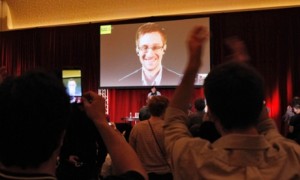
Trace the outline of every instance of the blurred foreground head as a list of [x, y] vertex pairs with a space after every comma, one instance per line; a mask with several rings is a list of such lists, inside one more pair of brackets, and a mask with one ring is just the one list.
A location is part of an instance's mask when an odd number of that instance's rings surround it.
[[60, 79], [53, 75], [51, 75], [41, 71], [32, 71], [26, 73], [19, 77], [14, 77], [6, 78], [0, 86], [0, 162], [7, 167], [14, 166], [24, 168], [36, 168], [42, 163], [50, 159], [54, 152], [60, 147], [62, 142], [61, 139], [64, 133], [69, 115], [69, 97], [66, 93], [66, 90]]
[[210, 112], [217, 117], [224, 129], [228, 130], [235, 129], [245, 129], [253, 125], [257, 125], [258, 118], [262, 110], [264, 98], [264, 84], [262, 76], [252, 67], [246, 63], [242, 63], [234, 61], [233, 61], [220, 65], [213, 69], [205, 79], [204, 90], [207, 103]]

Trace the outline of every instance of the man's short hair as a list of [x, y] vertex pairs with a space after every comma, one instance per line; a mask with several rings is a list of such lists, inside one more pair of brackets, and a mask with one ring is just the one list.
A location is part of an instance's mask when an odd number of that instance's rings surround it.
[[147, 33], [157, 32], [161, 35], [163, 43], [163, 45], [166, 45], [167, 41], [167, 35], [164, 28], [162, 28], [159, 24], [150, 22], [144, 24], [139, 27], [136, 33], [136, 46], [139, 46], [139, 42], [140, 36], [141, 36]]
[[224, 129], [230, 130], [233, 129], [244, 129], [257, 124], [259, 116], [262, 110], [264, 98], [264, 84], [262, 76], [252, 67], [244, 63], [238, 62], [228, 62], [217, 67], [212, 70], [208, 75], [205, 80], [204, 87], [204, 91], [207, 102], [209, 109], [219, 120]]
[[200, 111], [204, 111], [205, 105], [205, 100], [203, 98], [199, 98], [194, 101], [194, 105], [196, 110], [202, 112]]
[[160, 116], [164, 114], [167, 107], [169, 103], [169, 102], [168, 98], [164, 96], [153, 96], [149, 101], [148, 107], [149, 109], [150, 114], [153, 116], [159, 117]]
[[34, 168], [38, 167], [42, 163], [48, 160], [56, 149], [60, 146], [62, 137], [69, 117], [70, 106], [69, 101], [69, 97], [61, 80], [56, 77], [41, 71], [30, 71], [19, 77], [9, 78], [4, 81], [0, 86], [0, 109], [1, 113], [0, 122], [0, 162], [8, 167], [13, 166], [24, 168], [30, 167]]

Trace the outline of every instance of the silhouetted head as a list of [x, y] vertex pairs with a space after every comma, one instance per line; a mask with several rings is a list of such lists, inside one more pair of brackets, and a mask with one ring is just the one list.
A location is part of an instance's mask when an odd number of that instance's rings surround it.
[[206, 105], [205, 104], [205, 100], [203, 98], [199, 98], [194, 101], [194, 105], [196, 110], [202, 112], [200, 111], [204, 111], [204, 109]]
[[163, 96], [153, 96], [149, 101], [148, 107], [149, 109], [150, 114], [153, 116], [159, 117], [163, 115], [164, 114], [167, 107], [169, 103], [169, 101], [167, 97]]
[[264, 85], [262, 76], [252, 67], [244, 63], [234, 62], [228, 62], [217, 67], [212, 70], [205, 79], [204, 88], [205, 95], [208, 107], [210, 112], [218, 118], [223, 128], [228, 130], [235, 129], [244, 129], [257, 124], [259, 116], [262, 110], [264, 98]]
[[31, 71], [19, 77], [11, 78], [6, 79], [0, 86], [0, 157], [1, 163], [8, 167], [13, 166], [24, 168], [30, 167], [33, 168], [37, 167], [50, 158], [53, 154], [61, 145], [63, 136], [69, 116], [70, 107], [69, 106], [69, 97], [61, 80], [56, 77], [41, 71]]

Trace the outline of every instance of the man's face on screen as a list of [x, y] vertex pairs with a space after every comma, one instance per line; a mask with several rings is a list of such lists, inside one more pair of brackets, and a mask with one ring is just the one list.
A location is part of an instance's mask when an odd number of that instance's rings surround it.
[[161, 35], [157, 32], [150, 32], [152, 33], [147, 33], [140, 36], [138, 46], [137, 48], [139, 59], [144, 69], [148, 71], [153, 71], [158, 70], [161, 66], [162, 58], [164, 54], [165, 49], [165, 45], [163, 43]]
[[76, 82], [74, 80], [70, 80], [68, 83], [68, 87], [69, 95], [71, 96], [75, 96], [76, 92]]

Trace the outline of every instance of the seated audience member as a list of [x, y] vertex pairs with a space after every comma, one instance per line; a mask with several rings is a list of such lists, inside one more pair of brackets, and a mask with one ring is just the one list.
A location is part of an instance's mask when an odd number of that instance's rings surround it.
[[47, 179], [55, 179], [56, 162], [62, 142], [63, 137], [69, 115], [69, 97], [60, 79], [54, 76], [38, 71], [26, 73], [19, 77], [7, 77], [0, 86], [0, 109], [1, 113], [0, 124], [0, 179], [19, 179], [17, 180], [34, 179], [38, 180]]
[[295, 115], [294, 110], [293, 112], [293, 107], [290, 105], [288, 105], [285, 113], [282, 117], [282, 132], [287, 138], [291, 138], [290, 135], [291, 137], [291, 133], [289, 131], [289, 126], [291, 118]]
[[166, 156], [164, 145], [164, 133], [163, 135], [164, 114], [169, 102], [167, 98], [163, 96], [153, 96], [149, 101], [148, 105], [151, 116], [149, 120], [147, 120], [140, 122], [133, 127], [129, 139], [130, 144], [136, 152], [148, 174], [150, 180], [165, 180], [172, 179], [171, 169], [170, 169], [167, 157]]
[[107, 150], [101, 137], [92, 121], [88, 118], [83, 108], [82, 104], [72, 103], [71, 106], [71, 114], [70, 121], [66, 133], [63, 146], [62, 145], [59, 161], [59, 165], [57, 169], [57, 178], [63, 180], [98, 180], [99, 176], [99, 172], [107, 154]]
[[115, 171], [119, 176], [109, 176], [105, 178], [106, 180], [121, 179], [136, 180], [145, 179], [149, 179], [136, 153], [128, 143], [121, 133], [110, 126], [107, 122], [105, 112], [105, 99], [93, 92], [84, 93], [84, 97], [82, 99], [84, 105], [85, 111], [91, 120], [93, 121], [105, 144], [112, 161], [113, 166]]
[[222, 137], [212, 144], [208, 141], [200, 138], [192, 138], [187, 128], [187, 122], [188, 118], [187, 113], [188, 104], [194, 91], [193, 83], [198, 70], [201, 66], [201, 56], [203, 44], [208, 38], [208, 34], [205, 27], [201, 26], [196, 26], [188, 39], [189, 60], [181, 84], [178, 86], [167, 110], [164, 129], [166, 150], [168, 155], [172, 160], [172, 168], [175, 179], [300, 179], [300, 146], [294, 142], [283, 137], [278, 131], [273, 121], [268, 116], [267, 110], [263, 103], [264, 99], [264, 85], [262, 77], [254, 68], [243, 62], [234, 61], [215, 67], [208, 75], [205, 80], [204, 87], [204, 92], [207, 103], [209, 116], [214, 122]]

